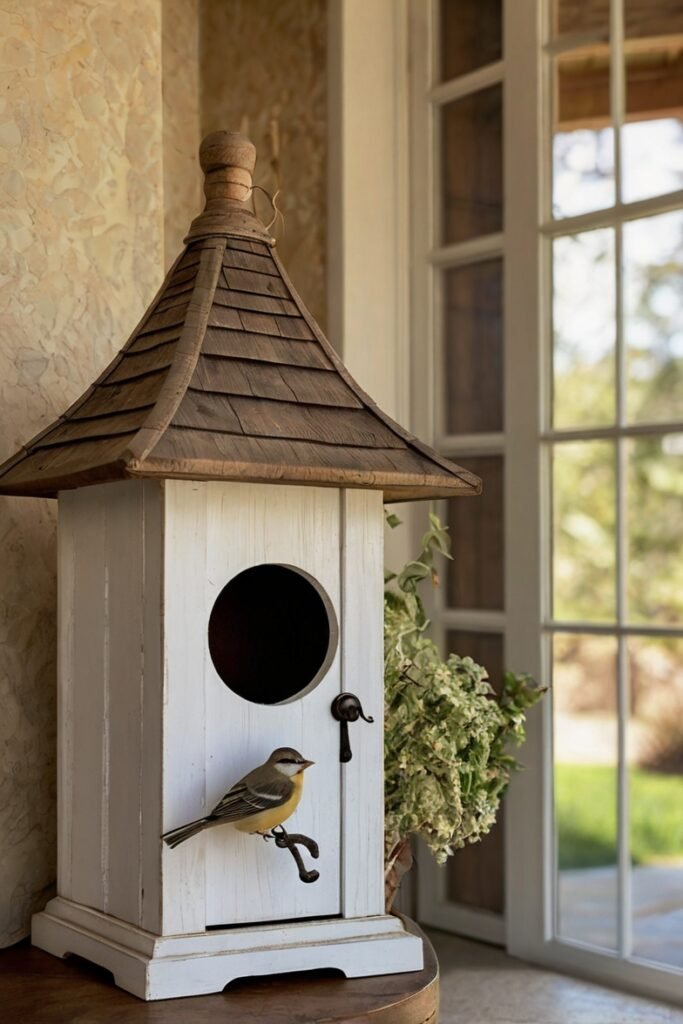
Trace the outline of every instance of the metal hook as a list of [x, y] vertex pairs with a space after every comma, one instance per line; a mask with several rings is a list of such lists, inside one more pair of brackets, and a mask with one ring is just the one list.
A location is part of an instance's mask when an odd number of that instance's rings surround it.
[[374, 717], [365, 715], [359, 698], [354, 693], [344, 692], [336, 696], [331, 705], [331, 711], [334, 718], [340, 722], [340, 761], [345, 764], [353, 758], [349, 740], [348, 723], [357, 721], [361, 717], [366, 723], [374, 723]]

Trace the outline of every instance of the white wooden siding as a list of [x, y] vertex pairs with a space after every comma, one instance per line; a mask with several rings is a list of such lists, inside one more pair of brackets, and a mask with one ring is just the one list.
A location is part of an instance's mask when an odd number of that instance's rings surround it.
[[141, 846], [141, 927], [153, 932], [161, 931], [161, 864], [162, 802], [163, 650], [164, 625], [163, 618], [163, 483], [149, 480], [144, 482], [143, 496], [144, 562], [143, 625], [143, 641], [142, 746], [140, 840]]
[[65, 494], [60, 504], [61, 566], [67, 567], [65, 583], [60, 593], [60, 634], [66, 639], [65, 654], [72, 653], [71, 666], [63, 665], [63, 685], [70, 718], [64, 725], [68, 738], [64, 749], [70, 751], [71, 765], [63, 781], [64, 797], [59, 804], [71, 808], [71, 814], [60, 822], [60, 829], [70, 831], [59, 846], [70, 849], [70, 861], [64, 865], [65, 877], [70, 878], [69, 890], [74, 900], [100, 910], [104, 909], [106, 878], [103, 838], [106, 828], [104, 793], [105, 773], [103, 741], [105, 717], [105, 695], [107, 687], [105, 656], [107, 589], [105, 565], [105, 509], [101, 487]]
[[[207, 655], [206, 630], [206, 484], [186, 481], [168, 481], [165, 485], [164, 508], [164, 620], [163, 781], [163, 832], [203, 815], [209, 808], [206, 791], [206, 734], [205, 678]], [[201, 839], [184, 843], [174, 851], [163, 845], [162, 934], [202, 931], [206, 925], [205, 842]]]
[[107, 686], [105, 712], [105, 781], [106, 831], [103, 836], [106, 885], [104, 908], [106, 912], [127, 921], [140, 921], [141, 898], [139, 874], [141, 863], [140, 834], [140, 801], [142, 766], [141, 738], [143, 663], [143, 489], [140, 484], [123, 482], [112, 486], [106, 491], [106, 561], [108, 584], [105, 657]]
[[[146, 914], [146, 926], [158, 924], [158, 870], [150, 869], [159, 847], [159, 833], [142, 841], [142, 798], [144, 777], [147, 809], [160, 806], [159, 757], [152, 740], [161, 718], [160, 695], [160, 658], [153, 655], [160, 647], [161, 600], [159, 515], [161, 488], [152, 482], [132, 481], [85, 488], [60, 495], [59, 530], [60, 733], [59, 786], [59, 894], [136, 924], [142, 924], [143, 866], [154, 908]], [[150, 719], [148, 745], [143, 745], [143, 694]], [[145, 534], [145, 509], [157, 511], [151, 514]], [[150, 654], [143, 662], [143, 646]]]
[[[312, 691], [283, 705], [256, 705], [237, 696], [220, 679], [209, 656], [205, 664], [206, 692], [207, 807], [213, 806], [235, 780], [260, 763], [278, 746], [293, 746], [317, 764], [306, 772], [302, 802], [286, 827], [314, 838], [320, 845], [320, 859], [314, 863], [305, 849], [301, 851], [305, 862], [321, 872], [318, 882], [302, 884], [290, 854], [257, 837], [240, 834], [229, 826], [209, 832], [200, 840], [206, 848], [206, 925], [220, 925], [334, 915], [340, 912], [340, 765], [338, 757], [339, 727], [330, 713], [331, 702], [341, 688], [338, 652], [326, 675]], [[203, 485], [206, 498], [206, 580], [205, 601], [197, 627], [206, 650], [208, 620], [213, 604], [227, 582], [248, 567], [265, 563], [287, 565], [310, 574], [323, 588], [340, 618], [340, 492], [335, 489], [213, 482]], [[169, 484], [168, 505], [171, 491], [188, 484]], [[266, 622], [262, 642], [269, 642]], [[185, 564], [193, 556], [185, 552]]]
[[[60, 496], [60, 644], [59, 893], [63, 896], [159, 934], [198, 933], [210, 926], [383, 913], [382, 832], [382, 501], [380, 493], [317, 488], [188, 481], [128, 481], [90, 487]], [[253, 704], [237, 696], [219, 679], [208, 652], [208, 620], [215, 600], [227, 582], [248, 567], [265, 563], [288, 565], [309, 575], [322, 588], [333, 610], [334, 657], [320, 682], [305, 695], [274, 706]], [[302, 802], [289, 825], [320, 843], [319, 861], [302, 851], [306, 863], [321, 873], [317, 882], [303, 885], [287, 852], [226, 826], [171, 850], [161, 844], [161, 832], [206, 813], [233, 783], [282, 744], [295, 746], [316, 763], [307, 773]], [[339, 761], [340, 728], [330, 713], [332, 699], [344, 689], [356, 692], [375, 723], [350, 725], [353, 760], [343, 767]]]
[[345, 917], [384, 913], [383, 836], [384, 779], [383, 732], [384, 695], [383, 672], [383, 543], [384, 520], [382, 494], [377, 492], [348, 490], [342, 493], [343, 520], [342, 587], [342, 690], [354, 693], [360, 698], [365, 714], [374, 718], [373, 725], [360, 721], [349, 725], [352, 760], [342, 767], [342, 832], [343, 838], [342, 881], [342, 912]]

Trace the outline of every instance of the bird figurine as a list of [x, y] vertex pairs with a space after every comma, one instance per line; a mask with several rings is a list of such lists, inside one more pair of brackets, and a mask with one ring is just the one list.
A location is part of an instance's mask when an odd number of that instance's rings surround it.
[[268, 839], [273, 828], [280, 825], [292, 815], [300, 801], [303, 788], [303, 776], [306, 769], [316, 762], [305, 759], [295, 748], [281, 747], [273, 751], [267, 760], [233, 785], [208, 815], [167, 832], [162, 837], [170, 848], [174, 848], [205, 829], [228, 823], [241, 832], [253, 834], [257, 833]]

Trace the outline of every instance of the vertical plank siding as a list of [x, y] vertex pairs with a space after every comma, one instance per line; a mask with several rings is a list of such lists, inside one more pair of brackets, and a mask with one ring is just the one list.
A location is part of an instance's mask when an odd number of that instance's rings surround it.
[[164, 491], [162, 482], [144, 481], [143, 494], [144, 575], [143, 606], [143, 649], [141, 813], [139, 826], [141, 858], [140, 898], [141, 904], [140, 924], [145, 930], [157, 932], [161, 931], [161, 872], [162, 854], [160, 837], [162, 833], [162, 742], [164, 695], [163, 626], [163, 595]]
[[140, 888], [138, 875], [141, 858], [139, 826], [142, 765], [141, 728], [142, 724], [143, 644], [142, 600], [144, 580], [143, 571], [143, 487], [138, 482], [111, 484], [107, 489], [106, 558], [108, 584], [107, 643], [106, 647], [108, 692], [105, 711], [107, 715], [106, 784], [105, 800], [107, 829], [105, 837], [105, 911], [123, 920], [140, 922]]
[[[330, 712], [330, 704], [341, 687], [338, 652], [324, 677], [314, 689], [281, 705], [252, 704], [233, 693], [219, 677], [209, 657], [206, 662], [207, 736], [207, 801], [212, 807], [232, 783], [261, 762], [278, 746], [292, 745], [317, 763], [306, 774], [302, 801], [287, 827], [315, 838], [320, 846], [319, 881], [303, 886], [289, 855], [257, 837], [240, 834], [228, 826], [205, 834], [206, 857], [207, 925], [220, 925], [334, 915], [340, 913], [340, 778], [338, 756], [338, 727]], [[305, 571], [322, 586], [334, 608], [335, 618], [340, 618], [339, 552], [339, 492], [331, 489], [271, 485], [210, 482], [204, 485], [207, 498], [207, 591], [200, 630], [204, 641], [213, 603], [229, 580], [250, 566], [266, 563], [284, 564]], [[268, 643], [268, 623], [263, 623], [263, 643]], [[304, 850], [304, 860], [312, 866], [311, 859]]]
[[360, 721], [350, 725], [350, 739], [353, 756], [351, 761], [342, 766], [342, 830], [344, 837], [342, 871], [343, 916], [351, 917], [384, 913], [383, 848], [383, 693], [383, 541], [384, 521], [382, 495], [372, 491], [346, 490], [340, 492], [343, 514], [342, 580], [342, 690], [353, 692], [360, 698], [365, 714], [374, 718], [373, 725]]
[[[155, 928], [159, 921], [160, 751], [161, 714], [161, 486], [151, 481], [133, 481], [100, 485], [60, 495], [59, 537], [60, 588], [59, 611], [60, 631], [59, 894], [135, 924]], [[145, 882], [149, 891], [143, 915]]]
[[67, 898], [73, 898], [72, 880], [72, 810], [74, 759], [73, 755], [74, 733], [74, 718], [73, 714], [74, 692], [73, 652], [74, 630], [75, 551], [73, 534], [74, 522], [72, 511], [74, 492], [68, 492], [60, 496], [59, 509], [57, 549], [58, 553], [58, 606], [59, 626], [57, 723], [58, 737], [57, 784], [57, 832], [58, 836], [57, 887], [58, 894]]
[[65, 661], [71, 655], [71, 672], [67, 665], [63, 666], [71, 719], [71, 754], [72, 758], [70, 816], [61, 826], [70, 832], [70, 866], [66, 869], [71, 878], [71, 898], [99, 910], [104, 910], [106, 878], [106, 855], [102, 845], [106, 827], [104, 738], [106, 727], [105, 711], [107, 686], [105, 657], [107, 605], [107, 584], [105, 560], [106, 534], [106, 514], [102, 487], [93, 487], [66, 496], [60, 512], [60, 528], [63, 545], [62, 564], [72, 565], [74, 586], [61, 595], [64, 603], [60, 610], [60, 632], [64, 641]]
[[[202, 932], [206, 927], [336, 916], [364, 916], [383, 913], [382, 840], [382, 496], [379, 492], [240, 483], [137, 480], [93, 486], [63, 495], [60, 510], [60, 894], [161, 935]], [[329, 603], [334, 655], [319, 682], [282, 704], [255, 704], [238, 696], [219, 677], [208, 652], [207, 629], [214, 602], [228, 581], [249, 567], [266, 563], [288, 566], [307, 575]], [[162, 832], [205, 814], [235, 781], [282, 745], [293, 745], [316, 763], [306, 775], [303, 799], [289, 825], [320, 843], [319, 881], [302, 886], [287, 852], [225, 826], [171, 850], [160, 843]], [[344, 689], [357, 693], [375, 724], [355, 723], [350, 728], [353, 760], [344, 766], [339, 763], [339, 726], [329, 710], [334, 697]], [[263, 644], [269, 641], [268, 621], [263, 622]]]
[[[206, 640], [206, 556], [207, 542], [206, 485], [188, 481], [167, 481], [164, 486], [164, 711], [162, 768], [163, 810], [162, 832], [204, 815], [208, 809], [206, 791], [206, 736], [207, 721], [205, 704]], [[174, 850], [162, 846], [162, 934], [201, 931], [206, 927], [205, 845], [201, 840], [186, 842]]]

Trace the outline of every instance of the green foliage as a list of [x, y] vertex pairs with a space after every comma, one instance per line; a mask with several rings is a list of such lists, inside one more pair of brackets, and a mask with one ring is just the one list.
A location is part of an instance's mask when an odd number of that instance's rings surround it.
[[458, 848], [477, 840], [493, 826], [501, 798], [517, 763], [507, 747], [523, 742], [526, 710], [539, 700], [543, 692], [528, 676], [505, 672], [500, 696], [495, 697], [485, 669], [469, 658], [451, 654], [444, 662], [435, 645], [425, 634], [428, 622], [417, 588], [429, 577], [436, 583], [435, 560], [439, 555], [450, 557], [448, 531], [433, 514], [417, 560], [409, 562], [400, 573], [386, 574], [384, 639], [385, 665], [385, 821], [387, 861], [403, 839], [420, 834], [441, 864]]
[[[559, 864], [560, 869], [592, 868], [616, 864], [617, 796], [616, 768], [606, 765], [560, 763], [555, 765], [555, 792]], [[634, 864], [645, 864], [668, 859], [678, 859], [683, 845], [683, 778], [639, 769], [631, 769], [629, 776], [631, 813], [630, 842]]]
[[[626, 417], [629, 424], [676, 422], [683, 414], [683, 355], [678, 342], [683, 323], [679, 293], [683, 266], [682, 217], [676, 212], [631, 223], [624, 230], [624, 265]], [[570, 428], [614, 425], [616, 415], [616, 377], [612, 310], [603, 283], [614, 271], [611, 243], [606, 232], [590, 231], [559, 240], [555, 248], [554, 426]], [[554, 446], [553, 484], [554, 528], [554, 617], [560, 620], [613, 621], [616, 615], [616, 444], [610, 440], [566, 442]], [[680, 437], [659, 437], [654, 432], [623, 444], [628, 570], [627, 579], [629, 612], [633, 622], [677, 623], [683, 615], [683, 560], [680, 556], [681, 458]], [[589, 311], [596, 330], [586, 330], [580, 310]]]

